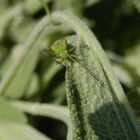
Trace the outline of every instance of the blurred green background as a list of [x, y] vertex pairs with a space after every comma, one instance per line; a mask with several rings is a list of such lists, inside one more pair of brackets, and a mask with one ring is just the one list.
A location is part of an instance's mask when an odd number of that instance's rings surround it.
[[[140, 122], [140, 0], [131, 1], [133, 0], [44, 0], [49, 7], [51, 12], [57, 10], [61, 10], [73, 13], [75, 15], [85, 22], [95, 34], [101, 44], [112, 64], [114, 72], [122, 85], [125, 92], [137, 118], [137, 121]], [[27, 101], [43, 103], [48, 103], [58, 105], [67, 105], [65, 91], [65, 68], [55, 63], [51, 55], [40, 49], [39, 55], [33, 56], [35, 55], [26, 56], [28, 59], [23, 66], [24, 74], [20, 76], [20, 82], [17, 82], [16, 78], [11, 80], [12, 85], [8, 87], [9, 89], [3, 96], [7, 99]], [[44, 8], [39, 0], [0, 0], [0, 78], [2, 79], [8, 75], [7, 71], [13, 66], [24, 50], [23, 44], [25, 43], [29, 35], [33, 30], [36, 24], [40, 21], [42, 17], [46, 15]], [[62, 140], [66, 139], [67, 127], [63, 122], [50, 118], [35, 116], [27, 114], [28, 120], [27, 122], [46, 135], [55, 140]], [[60, 38], [73, 33], [70, 29], [59, 25], [55, 30], [50, 32], [47, 38], [43, 38], [41, 43], [39, 45], [40, 48], [44, 48], [49, 45], [58, 38]], [[36, 60], [33, 63], [32, 60]]]

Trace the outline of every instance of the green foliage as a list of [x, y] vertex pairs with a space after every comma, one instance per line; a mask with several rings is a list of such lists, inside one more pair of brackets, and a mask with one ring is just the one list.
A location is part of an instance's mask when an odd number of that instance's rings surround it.
[[133, 1], [133, 2], [138, 11], [140, 12], [140, 1], [136, 0]]
[[11, 122], [9, 121], [14, 122], [25, 123], [26, 119], [24, 115], [16, 110], [16, 109], [9, 104], [6, 100], [2, 99], [0, 99], [0, 122], [4, 121], [7, 122]]
[[18, 139], [25, 140], [25, 139], [28, 140], [38, 139], [43, 140], [48, 140], [50, 139], [46, 137], [38, 132], [33, 128], [27, 124], [26, 123], [26, 118], [23, 113], [19, 112], [18, 110], [14, 108], [14, 106], [8, 103], [9, 102], [1, 98], [0, 101], [0, 139], [3, 140], [20, 140]]
[[26, 124], [21, 124], [10, 122], [6, 123], [8, 122], [1, 122], [0, 125], [0, 139], [3, 140], [20, 140], [18, 139], [23, 140], [33, 140], [37, 139], [42, 140], [50, 140], [50, 138], [48, 138], [39, 132], [35, 130], [35, 129], [30, 126]]
[[[84, 139], [95, 140], [109, 139], [113, 140], [118, 138], [123, 139], [138, 139], [139, 130], [137, 128], [140, 122], [140, 67], [139, 69], [140, 61], [140, 17], [139, 13], [140, 9], [140, 4], [139, 0], [120, 0], [116, 1], [110, 0], [58, 0], [54, 1], [48, 0], [44, 0], [44, 4], [48, 5], [51, 15], [47, 16], [40, 0], [1, 0], [0, 9], [0, 97], [0, 140], [29, 140], [66, 139], [70, 140], [75, 139], [86, 140]], [[68, 59], [67, 55], [64, 59], [68, 60], [64, 67], [52, 60], [57, 60], [49, 49], [51, 45], [60, 40], [67, 40], [67, 44], [64, 44], [65, 51], [69, 54], [68, 48], [75, 48], [72, 53], [75, 61]], [[64, 53], [60, 42], [58, 50], [54, 47], [55, 55]], [[100, 81], [106, 85], [101, 86]], [[98, 80], [89, 73], [91, 72]], [[67, 104], [68, 104], [70, 115], [68, 111]], [[64, 75], [66, 70], [66, 80]], [[55, 11], [60, 9], [62, 12]], [[125, 92], [122, 91], [122, 86]]]
[[[71, 113], [73, 124], [73, 139], [101, 139], [124, 139], [139, 139], [139, 138], [135, 122], [133, 122], [130, 113], [130, 109], [127, 103], [122, 91], [117, 88], [113, 87], [113, 83], [116, 79], [110, 79], [111, 76], [107, 78], [108, 71], [106, 70], [110, 67], [103, 69], [104, 64], [103, 62], [103, 66], [99, 62], [99, 58], [95, 55], [91, 54], [92, 50], [81, 41], [76, 38], [71, 39], [69, 44], [73, 45], [77, 45], [77, 50], [76, 54], [80, 54], [80, 59], [85, 65], [89, 67], [92, 72], [96, 73], [104, 83], [108, 83], [103, 87], [99, 84], [97, 80], [95, 79], [86, 71], [80, 66], [75, 63], [72, 63], [67, 66], [66, 80], [67, 84], [66, 85], [68, 102]], [[116, 131], [120, 130], [117, 136]], [[94, 66], [90, 65], [94, 62]], [[132, 130], [136, 129], [135, 132]], [[123, 101], [121, 104], [121, 99]], [[105, 73], [105, 75], [102, 74]], [[94, 43], [94, 38], [93, 41]]]

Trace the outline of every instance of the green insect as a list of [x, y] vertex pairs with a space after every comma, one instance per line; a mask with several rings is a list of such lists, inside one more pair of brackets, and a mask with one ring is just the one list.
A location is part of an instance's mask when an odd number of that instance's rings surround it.
[[89, 68], [88, 68], [85, 66], [77, 59], [75, 54], [73, 54], [73, 52], [75, 49], [74, 47], [70, 48], [68, 48], [68, 45], [66, 40], [64, 39], [59, 39], [61, 40], [57, 40], [51, 47], [50, 45], [50, 49], [55, 56], [55, 58], [56, 56], [55, 61], [61, 64], [64, 64], [65, 65], [66, 60], [69, 61], [71, 61], [76, 62], [87, 70], [101, 86], [105, 87], [105, 84], [97, 78], [97, 76], [90, 71]]
[[61, 64], [64, 62], [66, 61], [64, 60], [70, 60], [75, 61], [75, 55], [71, 54], [73, 53], [73, 49], [72, 47], [69, 51], [68, 48], [67, 41], [64, 39], [60, 39], [62, 40], [57, 40], [51, 47], [50, 45], [50, 49], [52, 52], [54, 56], [55, 54], [56, 60], [55, 58], [56, 62], [57, 62]]

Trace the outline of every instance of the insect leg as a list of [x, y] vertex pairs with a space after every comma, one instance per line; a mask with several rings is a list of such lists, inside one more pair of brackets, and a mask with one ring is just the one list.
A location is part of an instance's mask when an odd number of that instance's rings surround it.
[[69, 53], [73, 53], [76, 49], [76, 47], [72, 47], [69, 49]]
[[76, 59], [69, 55], [68, 54], [68, 58], [75, 62], [76, 62], [85, 68], [93, 77], [97, 82], [98, 80], [98, 82], [101, 86], [105, 88], [105, 84], [100, 80], [98, 79], [96, 75], [89, 70], [89, 68], [84, 65], [78, 60], [77, 61], [77, 57]]
[[58, 64], [66, 66], [65, 65], [65, 64], [62, 63], [66, 60], [64, 59], [53, 58], [53, 60]]

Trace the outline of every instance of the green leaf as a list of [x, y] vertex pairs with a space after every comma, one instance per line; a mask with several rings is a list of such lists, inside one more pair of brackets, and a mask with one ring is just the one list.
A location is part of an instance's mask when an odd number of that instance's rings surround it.
[[91, 6], [96, 4], [97, 3], [101, 1], [102, 0], [87, 0], [86, 3], [87, 6]]
[[39, 89], [39, 79], [38, 75], [34, 73], [31, 78], [30, 81], [30, 83], [25, 96], [28, 98], [34, 96], [35, 94], [35, 92], [36, 94]]
[[12, 101], [11, 103], [18, 109], [22, 111], [26, 111], [24, 112], [29, 113], [35, 115], [50, 117], [56, 119], [60, 120], [66, 123], [67, 124], [71, 123], [70, 122], [69, 113], [67, 109], [67, 107], [63, 106], [62, 106], [47, 104], [34, 103], [30, 102], [16, 101]]
[[64, 102], [65, 98], [65, 91], [66, 93], [65, 88], [65, 83], [63, 83], [65, 82], [61, 83], [52, 91], [51, 95], [52, 99], [53, 97], [54, 99], [53, 103], [58, 104], [60, 104]]
[[[73, 0], [67, 0], [63, 1], [61, 0], [57, 0], [56, 2], [55, 0], [54, 7], [53, 6], [54, 10], [64, 10], [75, 14], [79, 16], [83, 15], [82, 14], [82, 10], [84, 6], [84, 1], [82, 0], [75, 0], [77, 1]], [[76, 1], [76, 5], [75, 3]]]
[[1, 98], [0, 101], [0, 140], [32, 140], [48, 140], [50, 139], [46, 137], [30, 126], [25, 123], [26, 121], [26, 120], [25, 116], [12, 105], [7, 102], [10, 102]]
[[[62, 23], [70, 26], [77, 34], [80, 39], [76, 39], [76, 41], [71, 41], [76, 43], [78, 45], [72, 44], [70, 45], [76, 46], [77, 49], [75, 53], [81, 61], [83, 65], [87, 67], [97, 76], [99, 80], [95, 79], [90, 75], [84, 67], [78, 64], [70, 62], [68, 65], [66, 77], [67, 81], [67, 97], [73, 123], [73, 127], [74, 139], [100, 139], [106, 138], [107, 139], [129, 139], [127, 140], [136, 139], [140, 139], [139, 132], [132, 109], [129, 104], [119, 83], [113, 73], [109, 62], [103, 50], [102, 49], [100, 44], [92, 32], [88, 28], [87, 26], [82, 23], [79, 19], [72, 15], [60, 12], [55, 12], [52, 16], [54, 21]], [[102, 81], [105, 85], [104, 87], [99, 84], [98, 80]]]
[[[56, 74], [58, 72], [63, 68], [61, 67], [60, 66], [53, 63], [48, 67], [46, 68], [48, 69], [44, 68], [43, 70], [44, 70], [42, 73], [41, 77], [42, 87], [43, 89], [48, 87], [49, 83]], [[49, 65], [45, 65], [47, 66]]]
[[[33, 14], [39, 10], [41, 7], [42, 9], [42, 5], [41, 1], [37, 0], [31, 1], [33, 0], [27, 0], [22, 4], [20, 5], [23, 5], [24, 8], [27, 13], [31, 15], [32, 14]], [[47, 5], [51, 0], [44, 0], [44, 1]], [[31, 7], [32, 7], [32, 8], [31, 9]]]
[[0, 122], [0, 140], [51, 140], [51, 139], [45, 136], [30, 126], [26, 124], [15, 123], [11, 122], [10, 123], [8, 122]]
[[33, 103], [29, 102], [17, 101], [12, 101], [11, 103], [18, 109], [25, 112], [30, 114], [35, 115], [41, 116], [48, 117], [55, 119], [57, 119], [64, 122], [68, 127], [68, 129], [67, 140], [72, 140], [72, 130], [71, 121], [68, 109], [66, 108], [68, 107], [55, 105], [47, 104]]
[[131, 0], [134, 5], [140, 14], [140, 1], [138, 0]]
[[12, 122], [25, 123], [26, 119], [24, 115], [25, 114], [23, 114], [16, 109], [12, 106], [10, 106], [12, 105], [7, 102], [10, 102], [1, 98], [0, 101], [0, 122], [4, 121], [7, 122]]
[[[21, 50], [25, 48], [21, 48], [21, 45], [19, 48], [19, 54], [15, 60], [14, 58], [14, 62], [10, 68], [6, 71], [2, 78], [2, 82], [0, 86], [0, 94], [3, 95], [8, 96], [13, 98], [17, 98], [21, 97], [24, 93], [25, 90], [28, 85], [28, 83], [31, 77], [31, 75], [36, 65], [38, 58], [39, 47], [38, 46], [33, 48], [32, 50], [26, 52], [23, 50]], [[16, 63], [17, 62], [17, 58], [20, 64], [17, 69], [13, 69], [15, 68], [14, 63]], [[8, 77], [8, 73], [11, 73], [13, 75], [12, 78]], [[23, 58], [23, 53], [27, 53], [26, 54]]]
[[46, 30], [44, 31], [44, 28], [40, 28], [43, 26], [43, 27], [49, 25], [49, 21], [45, 19], [44, 18], [45, 23], [43, 22], [40, 23], [31, 34], [23, 46], [20, 47], [22, 47], [20, 51], [20, 53], [17, 58], [12, 65], [2, 77], [2, 81], [0, 85], [0, 95], [3, 95], [15, 98], [18, 98], [22, 96], [23, 95], [29, 80], [34, 69], [37, 63], [39, 52], [39, 44], [41, 40], [42, 42], [42, 34], [43, 36], [45, 31], [46, 34]]
[[[96, 74], [97, 78], [103, 82], [104, 82], [105, 87], [102, 86], [99, 81], [92, 76], [83, 66], [75, 62], [69, 62], [68, 66], [66, 63], [67, 70], [66, 75], [66, 81], [67, 97], [73, 123], [73, 139], [100, 139], [104, 138], [109, 139], [113, 139], [117, 138], [130, 140], [133, 139], [138, 139], [137, 131], [132, 131], [136, 128], [132, 124], [130, 116], [126, 110], [123, 106], [123, 102], [118, 101], [117, 97], [112, 90], [112, 88], [108, 80], [104, 74], [102, 67], [96, 54], [93, 54], [90, 48], [81, 40], [80, 44], [80, 39], [76, 38], [68, 38], [68, 45], [72, 46], [76, 48], [75, 54], [83, 65], [84, 65], [90, 69], [92, 73]], [[116, 131], [121, 131], [116, 134]]]
[[0, 25], [0, 40], [2, 38], [5, 33], [7, 28], [9, 25], [10, 24], [14, 21], [13, 20], [21, 14], [22, 9], [21, 5], [17, 4], [17, 5], [10, 8], [2, 15], [0, 17], [0, 22], [1, 20]]

